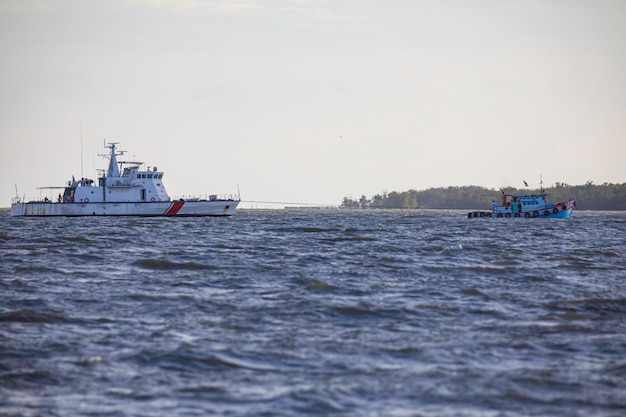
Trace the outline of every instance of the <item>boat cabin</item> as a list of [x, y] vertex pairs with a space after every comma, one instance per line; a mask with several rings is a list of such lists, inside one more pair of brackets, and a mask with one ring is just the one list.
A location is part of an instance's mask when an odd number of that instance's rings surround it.
[[156, 167], [146, 170], [141, 170], [142, 162], [118, 162], [116, 158], [124, 152], [116, 152], [115, 142], [106, 146], [111, 149], [109, 167], [105, 174], [104, 169], [98, 179], [98, 185], [94, 185], [94, 181], [87, 178], [82, 178], [78, 181], [73, 178], [65, 189], [61, 199], [63, 203], [84, 202], [144, 202], [171, 201], [162, 181], [164, 173], [159, 171]]

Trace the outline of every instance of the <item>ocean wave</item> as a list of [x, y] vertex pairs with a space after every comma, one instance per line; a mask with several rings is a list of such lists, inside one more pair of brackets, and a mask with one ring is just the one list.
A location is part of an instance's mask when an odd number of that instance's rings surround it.
[[67, 318], [61, 314], [50, 312], [31, 309], [20, 309], [1, 313], [0, 314], [0, 322], [36, 323], [62, 323], [67, 321]]
[[156, 270], [207, 270], [216, 269], [216, 266], [203, 264], [192, 261], [184, 262], [177, 262], [168, 260], [149, 258], [132, 261], [132, 265], [147, 269]]

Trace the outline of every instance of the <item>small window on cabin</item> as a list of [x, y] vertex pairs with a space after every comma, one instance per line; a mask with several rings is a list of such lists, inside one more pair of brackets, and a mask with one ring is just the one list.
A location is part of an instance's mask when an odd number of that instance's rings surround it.
[[148, 174], [148, 177], [149, 179], [153, 177], [153, 174]]
[[145, 179], [146, 178], [146, 174], [141, 174], [141, 178]]
[[140, 179], [141, 177], [141, 175], [139, 174], [137, 174], [137, 178]]

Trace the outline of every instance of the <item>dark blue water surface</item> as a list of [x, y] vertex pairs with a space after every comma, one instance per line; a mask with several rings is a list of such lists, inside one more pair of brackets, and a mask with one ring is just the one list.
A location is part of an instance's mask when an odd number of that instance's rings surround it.
[[6, 210], [0, 213], [0, 416], [626, 416], [626, 213], [575, 212], [571, 219], [467, 219], [464, 211], [356, 211], [308, 210], [240, 211], [232, 218], [11, 218]]

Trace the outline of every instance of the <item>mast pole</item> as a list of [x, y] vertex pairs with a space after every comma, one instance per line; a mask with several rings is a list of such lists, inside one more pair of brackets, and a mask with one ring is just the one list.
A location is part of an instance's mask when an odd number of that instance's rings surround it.
[[83, 144], [82, 125], [82, 119], [81, 121], [80, 126], [80, 130], [81, 148], [81, 178], [84, 178], [83, 165]]

